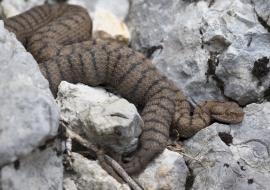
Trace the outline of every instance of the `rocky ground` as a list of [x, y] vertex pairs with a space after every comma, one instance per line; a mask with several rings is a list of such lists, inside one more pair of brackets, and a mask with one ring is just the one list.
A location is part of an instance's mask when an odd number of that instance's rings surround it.
[[[115, 0], [111, 2], [100, 0], [91, 1], [77, 0], [70, 0], [69, 3], [75, 3], [87, 8], [93, 18], [97, 7], [113, 12], [120, 20], [125, 22], [131, 34], [131, 47], [145, 54], [157, 68], [176, 84], [193, 106], [203, 101], [212, 99], [233, 100], [244, 108], [245, 114], [243, 122], [229, 125], [215, 123], [199, 132], [191, 138], [183, 141], [181, 153], [165, 149], [163, 153], [153, 160], [145, 170], [133, 177], [143, 189], [233, 189], [238, 190], [269, 189], [270, 185], [270, 116], [270, 76], [269, 72], [270, 42], [270, 8], [268, 0], [205, 0], [194, 2], [186, 0], [167, 1], [159, 0], [137, 1]], [[74, 167], [77, 172], [67, 172], [62, 165], [62, 153], [61, 140], [57, 134], [59, 116], [69, 123], [78, 134], [87, 134], [88, 141], [110, 144], [120, 153], [129, 152], [136, 148], [138, 137], [143, 126], [141, 119], [134, 105], [118, 96], [99, 88], [93, 88], [82, 85], [75, 85], [64, 82], [60, 85], [58, 97], [55, 101], [50, 93], [47, 82], [42, 75], [35, 60], [16, 39], [14, 35], [5, 30], [2, 21], [0, 21], [0, 149], [0, 189], [87, 189], [131, 189], [128, 185], [119, 183], [102, 169], [97, 160], [87, 159], [80, 154], [74, 153]], [[17, 14], [37, 5], [43, 4], [44, 1], [31, 0], [25, 1], [1, 0], [1, 14], [3, 18]], [[129, 34], [125, 31], [123, 35], [126, 43], [130, 41]]]

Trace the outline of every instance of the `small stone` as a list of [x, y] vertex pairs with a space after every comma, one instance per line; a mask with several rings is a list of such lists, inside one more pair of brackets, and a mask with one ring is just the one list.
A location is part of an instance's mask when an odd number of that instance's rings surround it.
[[56, 100], [61, 110], [61, 118], [68, 122], [77, 134], [85, 134], [90, 142], [96, 142], [102, 145], [110, 145], [117, 152], [121, 154], [125, 152], [130, 152], [136, 149], [139, 135], [140, 135], [143, 122], [135, 106], [124, 99], [118, 97], [111, 93], [107, 93], [103, 88], [94, 88], [81, 84], [75, 85], [62, 81], [59, 86], [58, 96]]
[[93, 38], [97, 40], [103, 40], [112, 42], [116, 42], [124, 46], [128, 46], [130, 42], [131, 37], [129, 32], [127, 26], [121, 21], [112, 13], [106, 10], [99, 8], [97, 8], [95, 13], [95, 17], [93, 21]]
[[2, 14], [3, 14], [5, 18], [7, 18], [20, 14], [20, 11], [16, 9], [13, 5], [7, 2], [2, 2], [1, 4], [3, 12]]
[[133, 176], [137, 179], [136, 181], [145, 189], [157, 190], [160, 189], [185, 189], [185, 185], [187, 176], [189, 171], [182, 156], [178, 153], [165, 149], [162, 153], [151, 162], [144, 171], [141, 172], [137, 177]]
[[73, 163], [73, 167], [75, 168], [75, 172], [67, 172], [67, 170], [64, 174], [63, 186], [66, 190], [83, 189], [100, 189], [121, 190], [130, 190], [129, 186], [125, 184], [121, 184], [111, 176], [104, 170], [101, 167], [98, 162], [99, 161], [92, 161], [85, 158], [79, 154], [75, 153], [73, 153], [74, 162]]

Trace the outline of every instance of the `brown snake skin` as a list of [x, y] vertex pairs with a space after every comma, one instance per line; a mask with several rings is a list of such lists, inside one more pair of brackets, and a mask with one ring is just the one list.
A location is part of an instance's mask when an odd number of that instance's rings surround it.
[[114, 44], [105, 43], [90, 41], [91, 35], [92, 23], [87, 11], [83, 8], [78, 6], [63, 4], [56, 4], [52, 5], [46, 4], [31, 9], [17, 16], [4, 20], [5, 28], [16, 35], [17, 38], [35, 58], [39, 64], [40, 70], [49, 82], [51, 91], [56, 97], [58, 84], [64, 80], [73, 83], [83, 83], [87, 85], [94, 86], [102, 84], [107, 84], [113, 87], [124, 97], [144, 107], [141, 115], [144, 121], [144, 127], [140, 139], [138, 152], [130, 162], [121, 164], [126, 171], [130, 174], [138, 172], [145, 168], [148, 163], [157, 155], [163, 151], [168, 140], [170, 127], [177, 130], [182, 137], [190, 137], [200, 130], [208, 126], [213, 119], [229, 123], [237, 123], [242, 121], [244, 114], [243, 110], [236, 103], [232, 102], [210, 101], [199, 104], [194, 111], [193, 116], [190, 116], [190, 106], [183, 94], [179, 91], [175, 85], [156, 69], [154, 65], [140, 53], [129, 48]]

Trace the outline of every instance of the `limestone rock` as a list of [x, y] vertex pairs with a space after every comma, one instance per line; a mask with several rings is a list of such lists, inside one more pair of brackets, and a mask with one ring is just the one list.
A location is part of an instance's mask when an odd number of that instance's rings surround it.
[[44, 150], [44, 147], [39, 147], [41, 148], [35, 150], [25, 157], [17, 160], [13, 163], [3, 166], [0, 171], [0, 190], [26, 190], [49, 189], [62, 190], [63, 169], [61, 152], [59, 140], [56, 140], [53, 144], [48, 146]]
[[[115, 0], [111, 1], [105, 0], [97, 0], [93, 1], [85, 1], [87, 9], [88, 9], [92, 18], [94, 18], [95, 10], [98, 8], [104, 9], [111, 12], [115, 15], [117, 16], [117, 17], [120, 21], [124, 21], [129, 12], [129, 4], [130, 4], [129, 0]], [[71, 0], [73, 1], [75, 0]]]
[[140, 135], [143, 122], [137, 111], [135, 106], [122, 99], [110, 93], [106, 93], [105, 89], [99, 88], [92, 88], [82, 84], [74, 85], [63, 81], [60, 84], [58, 93], [57, 102], [61, 110], [61, 118], [68, 122], [72, 126], [73, 130], [79, 134], [85, 134], [90, 142], [97, 142], [102, 145], [111, 145], [118, 153], [129, 152], [136, 149], [139, 135]]
[[112, 13], [104, 9], [98, 8], [97, 7], [95, 14], [95, 16], [93, 22], [93, 38], [97, 40], [102, 40], [112, 42], [116, 42], [122, 45], [127, 46], [129, 45], [130, 41], [130, 34], [125, 24], [121, 21]]
[[1, 6], [3, 10], [1, 11], [3, 11], [2, 15], [6, 18], [13, 16], [14, 16], [28, 10], [33, 7], [41, 5], [45, 3], [45, 0], [27, 0], [29, 1], [21, 0], [5, 0], [1, 1]]
[[[162, 46], [163, 50], [157, 49], [152, 55], [151, 60], [157, 67], [163, 73], [173, 80], [190, 102], [194, 105], [206, 100], [215, 99], [226, 100], [228, 97], [243, 105], [256, 101], [263, 96], [265, 91], [270, 86], [270, 81], [269, 74], [262, 78], [262, 86], [258, 86], [258, 79], [252, 75], [252, 70], [255, 61], [264, 57], [270, 57], [270, 34], [266, 31], [270, 28], [256, 15], [260, 14], [264, 21], [268, 23], [269, 8], [269, 4], [267, 0], [254, 1], [234, 0], [223, 1], [221, 0], [216, 0], [210, 4], [209, 1], [197, 1], [197, 3], [191, 3], [187, 1], [178, 0], [174, 1], [157, 1], [152, 0], [144, 2], [140, 1], [135, 1], [131, 3], [130, 13], [126, 22], [130, 30], [132, 37], [131, 46], [136, 49], [142, 52], [146, 55], [148, 50], [156, 46]], [[207, 82], [206, 72], [209, 76], [209, 82]], [[211, 58], [215, 58], [216, 62], [211, 61]], [[209, 64], [214, 64], [212, 65], [209, 70]], [[214, 51], [216, 56], [212, 57]]]
[[262, 104], [252, 104], [245, 108], [245, 117], [242, 123], [231, 125], [214, 124], [200, 131], [193, 137], [185, 141], [184, 142], [184, 152], [195, 159], [184, 157], [188, 164], [188, 166], [193, 172], [192, 174], [195, 178], [192, 187], [189, 188], [198, 190], [203, 189], [230, 189], [234, 190], [259, 189], [268, 189], [270, 184], [269, 166], [270, 160], [268, 153], [270, 149], [270, 120], [269, 116], [270, 112], [270, 103], [266, 103]]
[[40, 152], [37, 148], [42, 146], [57, 135], [59, 115], [59, 110], [48, 87], [48, 82], [42, 75], [36, 62], [30, 53], [26, 52], [21, 43], [16, 40], [15, 36], [4, 29], [3, 21], [0, 21], [0, 61], [1, 65], [0, 70], [0, 103], [1, 107], [0, 112], [0, 165], [0, 189], [6, 190], [11, 189], [62, 189], [62, 170], [61, 157], [56, 156], [56, 152], [53, 147], [47, 149]]
[[188, 173], [188, 169], [182, 156], [178, 153], [166, 149], [158, 156], [147, 166], [145, 170], [141, 172], [138, 176], [134, 176], [137, 182], [145, 189], [157, 190], [160, 189], [167, 189], [174, 190], [185, 189], [186, 178], [187, 178]]
[[65, 172], [64, 174], [64, 178], [63, 185], [66, 190], [81, 189], [90, 189], [101, 190], [105, 189], [116, 190], [128, 190], [130, 189], [128, 185], [118, 183], [117, 180], [116, 180], [105, 171], [100, 166], [97, 161], [92, 161], [85, 158], [79, 154], [75, 153], [73, 153], [74, 158], [73, 167], [74, 167], [76, 172]]
[[267, 0], [252, 0], [252, 2], [254, 5], [256, 13], [258, 16], [259, 17], [269, 26], [270, 26], [270, 20], [269, 16], [270, 12], [270, 8], [269, 1]]
[[2, 15], [4, 18], [7, 18], [20, 14], [20, 11], [19, 11], [11, 4], [7, 2], [3, 1], [1, 4], [1, 9], [3, 10]]

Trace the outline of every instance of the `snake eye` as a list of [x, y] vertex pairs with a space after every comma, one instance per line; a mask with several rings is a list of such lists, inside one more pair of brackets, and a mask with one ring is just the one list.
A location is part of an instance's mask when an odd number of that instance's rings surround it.
[[230, 115], [231, 113], [228, 109], [226, 112], [227, 115]]

